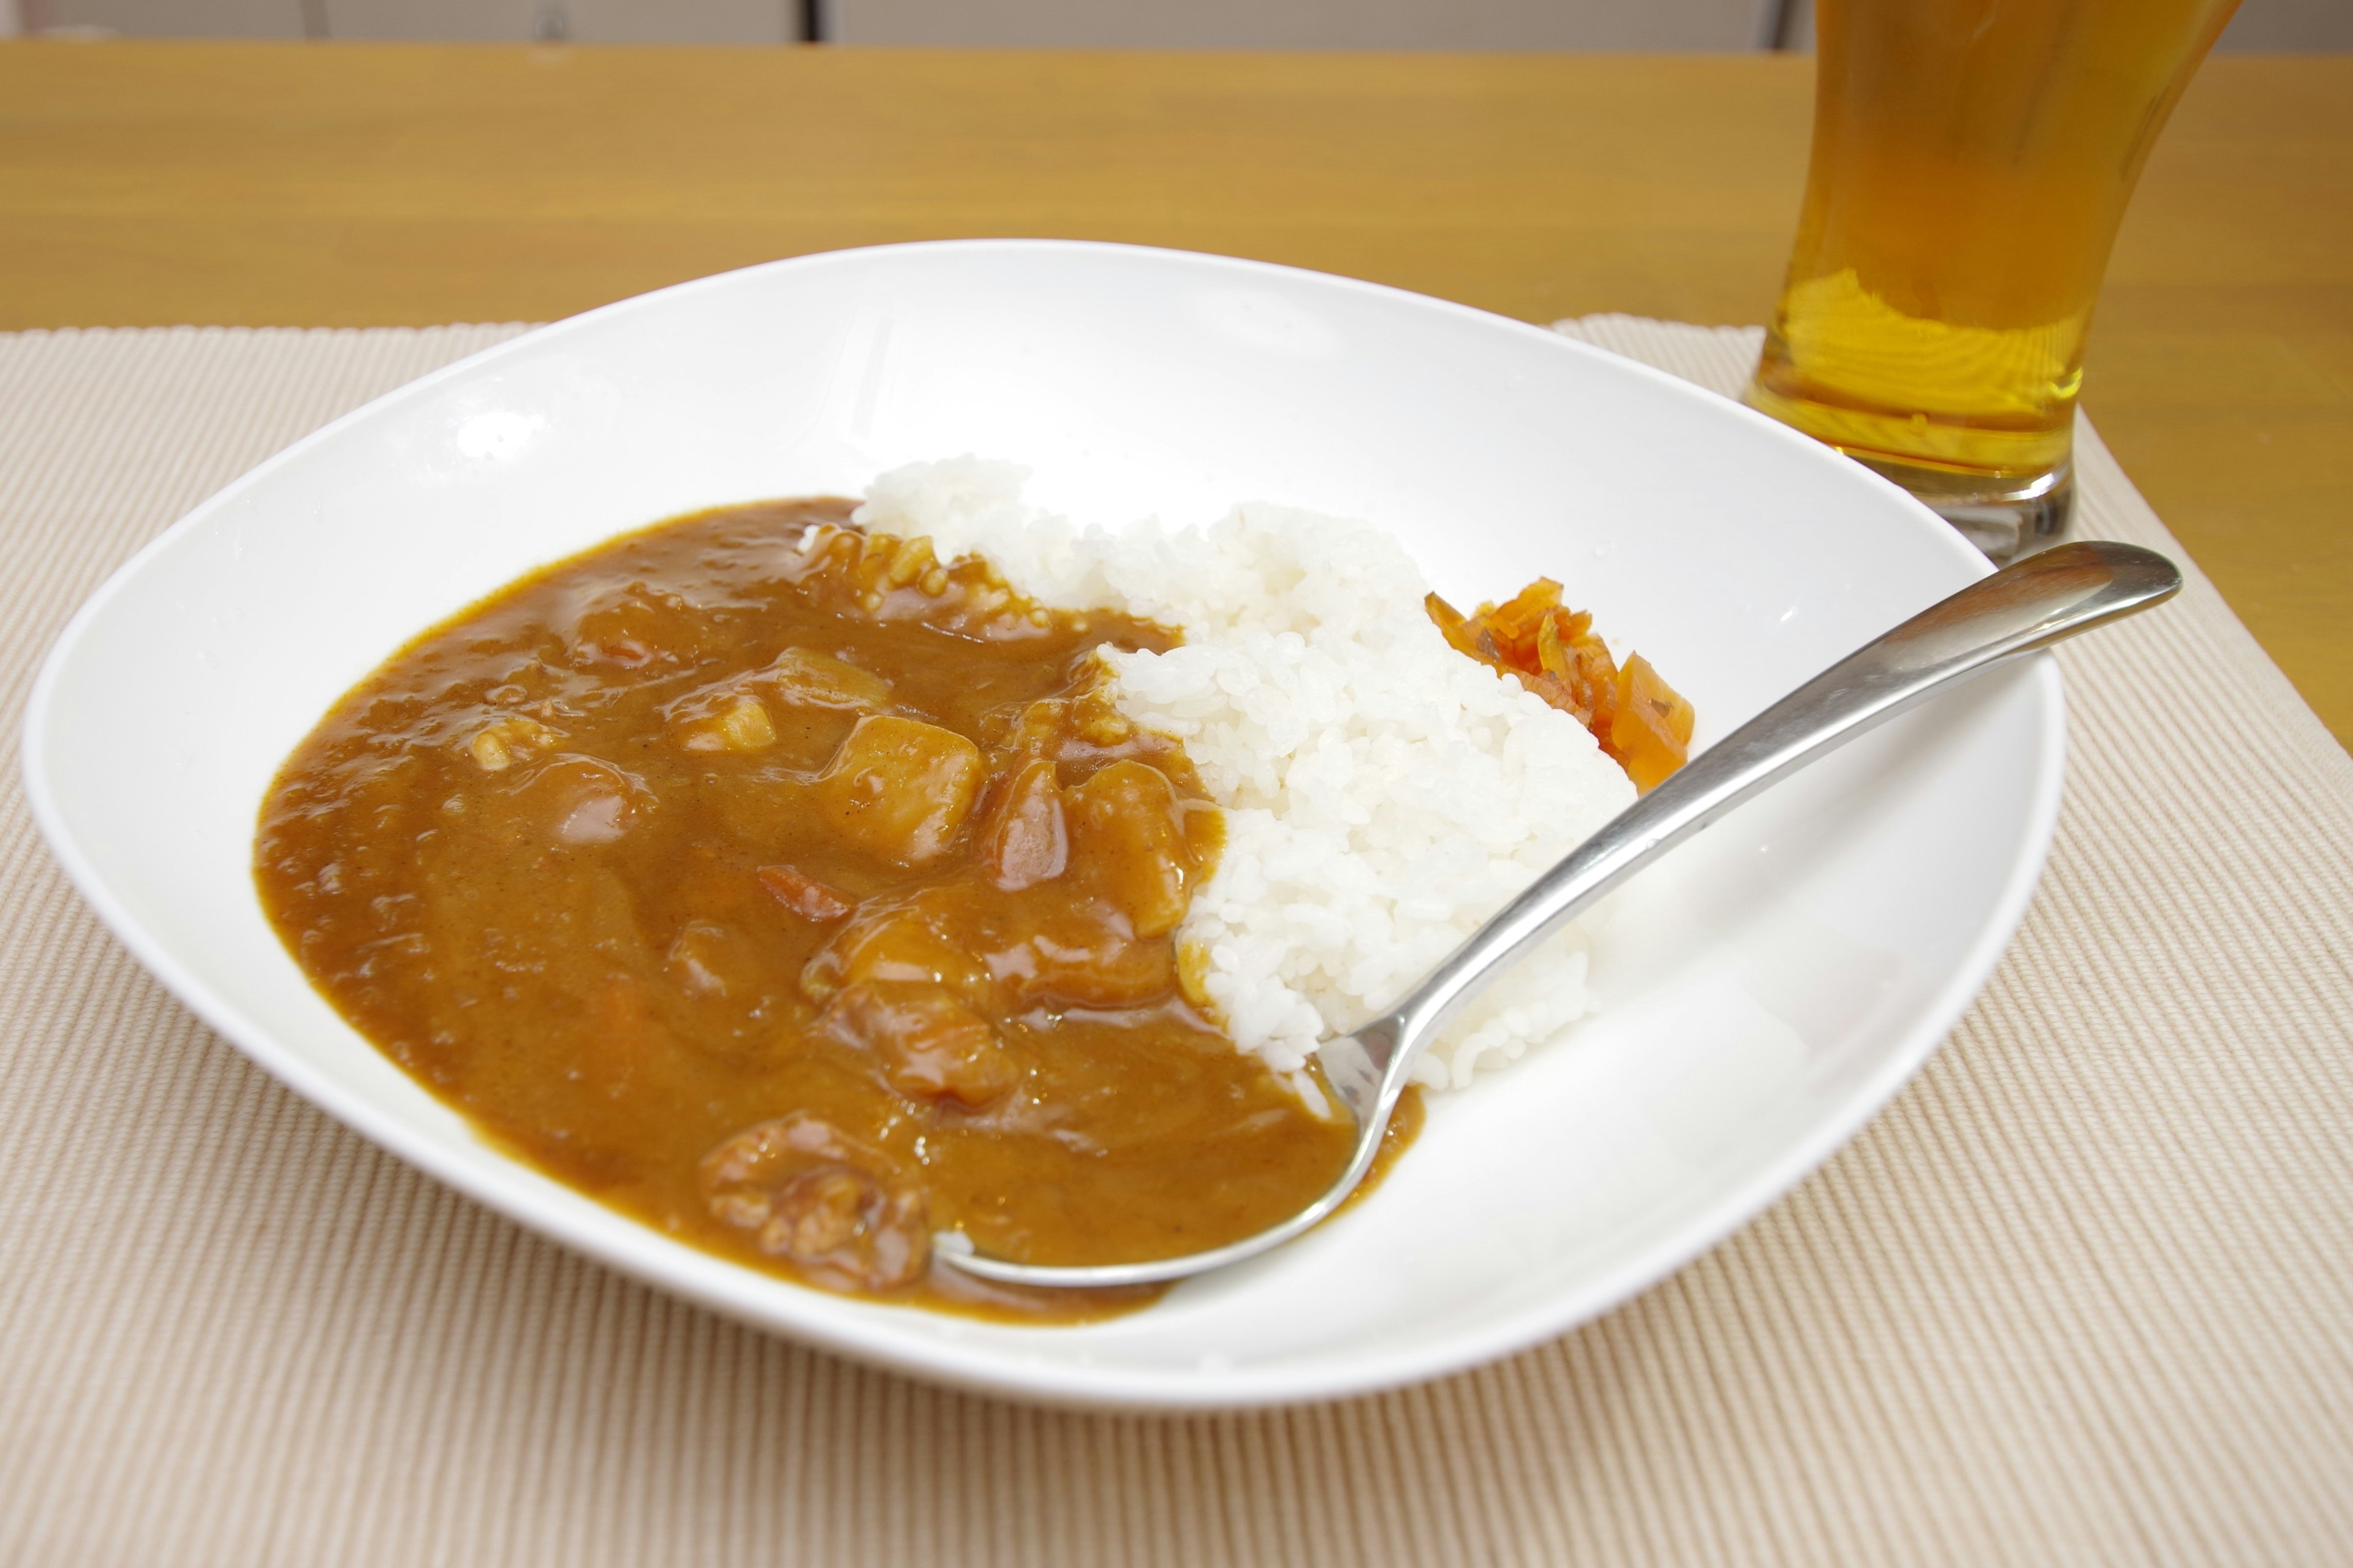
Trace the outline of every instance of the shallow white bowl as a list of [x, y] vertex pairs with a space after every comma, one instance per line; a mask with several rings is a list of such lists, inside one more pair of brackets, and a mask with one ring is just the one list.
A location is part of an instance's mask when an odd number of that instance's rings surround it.
[[557, 324], [428, 376], [311, 436], [202, 505], [114, 576], [72, 622], [43, 670], [27, 716], [25, 773], [37, 816], [63, 865], [122, 941], [195, 1011], [298, 1092], [372, 1140], [505, 1214], [609, 1264], [750, 1321], [914, 1374], [1023, 1397], [1116, 1406], [1231, 1406], [1356, 1394], [1466, 1367], [1555, 1334], [1627, 1299], [1725, 1236], [1826, 1159], [1920, 1066], [1976, 992], [2024, 910], [2055, 816], [2064, 727], [2059, 681], [2048, 659], [1992, 678], [1883, 731], [1713, 829], [1629, 889], [1593, 971], [1608, 1010], [1569, 1040], [1435, 1104], [1420, 1144], [1370, 1201], [1278, 1257], [1183, 1287], [1144, 1314], [1086, 1328], [1008, 1328], [826, 1296], [681, 1247], [501, 1156], [346, 1026], [306, 983], [263, 920], [248, 868], [257, 807], [279, 762], [339, 695], [413, 634], [533, 566], [672, 512], [753, 498], [855, 490], [898, 462], [976, 451], [1033, 467], [1032, 499], [1083, 520], [1208, 521], [1236, 500], [1261, 498], [1374, 520], [1397, 532], [1457, 603], [1507, 594], [1538, 573], [1561, 578], [1617, 646], [1639, 647], [1697, 703], [1703, 744], [1849, 648], [1986, 570], [1953, 532], [1896, 489], [1803, 437], [1684, 383], [1521, 323], [1358, 282], [1210, 257], [1058, 242], [974, 242], [822, 254], [680, 286]]

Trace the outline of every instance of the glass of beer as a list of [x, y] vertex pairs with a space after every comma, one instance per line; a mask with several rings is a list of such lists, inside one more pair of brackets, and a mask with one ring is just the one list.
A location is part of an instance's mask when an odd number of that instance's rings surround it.
[[2063, 537], [2072, 501], [2072, 430], [2089, 322], [2114, 238], [2145, 158], [2189, 79], [2235, 8], [2238, 0], [1817, 0], [1818, 82], [1810, 168], [1793, 259], [1746, 401], [1887, 475], [1957, 525], [1997, 561], [2028, 552]]

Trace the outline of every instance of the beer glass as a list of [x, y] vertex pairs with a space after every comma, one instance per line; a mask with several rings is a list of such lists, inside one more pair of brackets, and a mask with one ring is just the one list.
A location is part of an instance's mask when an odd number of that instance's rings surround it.
[[1747, 402], [1884, 473], [1953, 522], [1999, 561], [2062, 538], [2073, 500], [2071, 434], [2090, 318], [2116, 230], [2146, 156], [2187, 82], [2237, 5], [2237, 0], [1817, 0], [1818, 79], [1811, 158], [1798, 240]]

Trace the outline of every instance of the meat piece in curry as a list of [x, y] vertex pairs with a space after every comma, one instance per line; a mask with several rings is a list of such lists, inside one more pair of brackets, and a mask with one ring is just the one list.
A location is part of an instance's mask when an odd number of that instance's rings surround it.
[[995, 1314], [1070, 1320], [1151, 1299], [1009, 1292], [931, 1265], [930, 1236], [954, 1226], [1000, 1256], [1066, 1265], [1173, 1255], [1245, 1236], [1303, 1206], [1345, 1163], [1350, 1137], [1229, 1040], [1186, 992], [1173, 934], [1219, 850], [1219, 819], [1176, 741], [1131, 726], [1103, 689], [1095, 647], [1166, 648], [1171, 631], [1116, 614], [1050, 612], [1022, 602], [982, 563], [847, 526], [850, 502], [814, 500], [734, 507], [672, 521], [539, 573], [422, 637], [347, 696], [289, 760], [262, 811], [256, 872], [268, 912], [313, 982], [362, 1032], [486, 1133], [561, 1179], [683, 1241], [822, 1287]]

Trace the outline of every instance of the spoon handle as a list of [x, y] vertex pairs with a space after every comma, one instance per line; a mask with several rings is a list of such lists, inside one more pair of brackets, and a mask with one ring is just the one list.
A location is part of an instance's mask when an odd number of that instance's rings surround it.
[[1991, 667], [2165, 600], [2180, 587], [2180, 573], [2163, 556], [2126, 543], [2083, 541], [2040, 552], [1989, 575], [1895, 627], [1784, 697], [1709, 748], [1594, 834], [1503, 909], [1374, 1026], [1357, 1032], [1380, 1086], [1377, 1113], [1384, 1115], [1408, 1080], [1413, 1060], [1458, 1013], [1509, 966], [1645, 864], [1782, 776], [1953, 684]]
[[1320, 1049], [1325, 1081], [1355, 1114], [1359, 1132], [1351, 1163], [1336, 1183], [1307, 1208], [1265, 1231], [1209, 1251], [1132, 1264], [1062, 1267], [1020, 1264], [978, 1254], [959, 1232], [936, 1237], [937, 1258], [953, 1268], [1004, 1282], [1060, 1287], [1128, 1285], [1171, 1281], [1255, 1257], [1314, 1226], [1335, 1211], [1364, 1177], [1418, 1056], [1456, 1014], [1515, 961], [1651, 859], [1772, 782], [1937, 691], [1991, 666], [2162, 601], [2179, 589], [2180, 574], [2163, 556], [2120, 543], [2084, 542], [2050, 549], [1989, 575], [1896, 627], [1795, 690], [1702, 753], [1565, 858], [1482, 928], [1395, 1007]]

